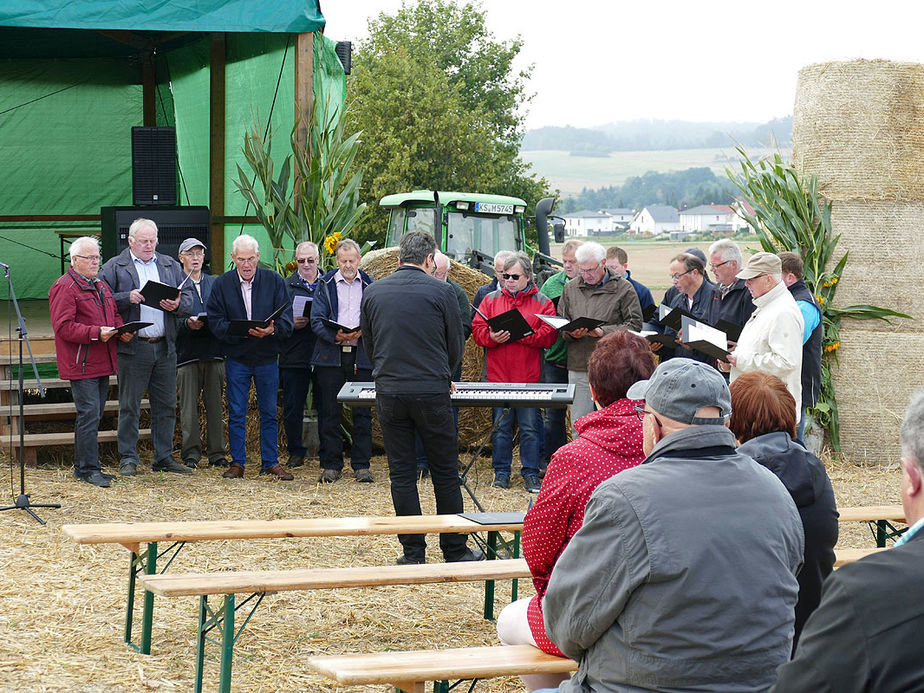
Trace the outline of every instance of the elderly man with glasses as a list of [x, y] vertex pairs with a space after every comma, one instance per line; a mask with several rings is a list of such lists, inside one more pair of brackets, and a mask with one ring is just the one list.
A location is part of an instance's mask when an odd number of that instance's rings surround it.
[[[189, 295], [181, 292], [186, 277], [180, 264], [170, 256], [157, 253], [158, 231], [155, 221], [139, 217], [132, 223], [128, 232], [128, 248], [106, 262], [100, 271], [100, 277], [110, 288], [122, 318], [127, 322], [140, 321], [151, 324], [139, 330], [135, 339], [118, 344], [119, 417], [118, 422], [118, 446], [120, 458], [120, 475], [136, 476], [139, 459], [137, 447], [141, 404], [144, 393], [148, 392], [150, 402], [152, 441], [154, 449], [153, 470], [189, 474], [193, 471], [173, 458], [173, 441], [176, 419], [177, 395], [177, 358], [175, 344], [178, 328], [178, 316], [190, 315]], [[177, 297], [149, 304], [141, 291], [149, 281], [177, 288]]]
[[643, 420], [644, 463], [614, 475], [597, 486], [586, 505], [583, 524], [562, 552], [553, 569], [543, 601], [544, 621], [548, 635], [564, 654], [580, 663], [577, 675], [556, 689], [566, 693], [633, 691], [764, 691], [775, 682], [775, 668], [789, 659], [804, 540], [802, 522], [790, 494], [771, 471], [736, 450], [734, 435], [726, 428], [732, 405], [729, 389], [721, 375], [709, 365], [682, 357], [661, 363], [650, 378], [630, 386], [626, 398], [645, 401], [636, 411]]
[[795, 400], [797, 422], [802, 417], [801, 395], [802, 352], [804, 321], [802, 314], [795, 300], [782, 279], [782, 262], [777, 255], [761, 251], [752, 256], [736, 277], [744, 280], [753, 300], [755, 310], [743, 328], [737, 344], [728, 357], [728, 363], [719, 362], [719, 369], [730, 373], [730, 381], [734, 381], [740, 374], [751, 371], [761, 371], [780, 377]]
[[74, 446], [74, 477], [80, 480], [101, 487], [108, 487], [114, 476], [102, 473], [99, 461], [97, 433], [109, 391], [110, 376], [117, 372], [117, 341], [130, 341], [134, 333], [125, 333], [113, 340], [123, 322], [109, 287], [97, 278], [101, 258], [97, 239], [90, 237], [80, 237], [70, 245], [71, 267], [49, 289], [49, 307], [60, 376], [69, 380], [77, 413]]
[[736, 278], [743, 265], [743, 257], [739, 246], [731, 239], [722, 239], [713, 243], [709, 248], [710, 267], [716, 277], [716, 290], [713, 295], [707, 322], [714, 324], [720, 320], [724, 320], [742, 326], [746, 323], [755, 308], [743, 279]]
[[200, 426], [200, 394], [206, 418], [206, 454], [209, 466], [228, 467], [223, 421], [222, 402], [225, 380], [225, 368], [221, 348], [208, 327], [205, 306], [216, 278], [203, 271], [206, 247], [204, 243], [195, 238], [186, 238], [179, 246], [178, 257], [188, 278], [183, 290], [191, 299], [190, 316], [180, 323], [177, 338], [177, 382], [182, 438], [181, 457], [186, 466], [196, 469], [201, 459], [203, 450]]
[[606, 267], [606, 249], [598, 243], [588, 242], [577, 248], [575, 254], [580, 274], [565, 285], [558, 303], [558, 314], [571, 320], [581, 317], [586, 317], [605, 320], [604, 324], [593, 330], [580, 329], [562, 333], [568, 345], [567, 363], [568, 367], [568, 382], [575, 384], [575, 395], [571, 410], [572, 429], [577, 419], [595, 410], [590, 392], [587, 374], [588, 362], [597, 342], [603, 335], [622, 328], [638, 331], [642, 326], [642, 314], [639, 299], [632, 285], [625, 279], [616, 275]]
[[283, 392], [283, 422], [287, 440], [288, 456], [287, 467], [292, 468], [302, 466], [307, 452], [303, 439], [303, 426], [304, 414], [309, 388], [317, 397], [317, 386], [311, 363], [311, 359], [317, 337], [309, 325], [313, 298], [319, 282], [319, 247], [314, 243], [309, 241], [297, 244], [295, 255], [297, 268], [285, 281], [293, 304], [294, 328], [292, 335], [285, 342], [279, 358], [280, 379]]

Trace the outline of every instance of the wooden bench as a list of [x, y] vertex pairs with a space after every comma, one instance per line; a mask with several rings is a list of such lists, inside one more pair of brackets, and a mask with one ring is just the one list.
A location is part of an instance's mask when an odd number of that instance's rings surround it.
[[869, 523], [878, 547], [885, 547], [887, 539], [895, 540], [906, 531], [908, 527], [896, 527], [894, 523], [907, 524], [903, 507], [899, 505], [878, 505], [876, 506], [862, 506], [838, 508], [840, 522], [865, 522]]
[[[206, 643], [210, 639], [221, 647], [219, 691], [231, 691], [231, 674], [234, 646], [242, 631], [265, 596], [281, 592], [366, 587], [481, 581], [527, 578], [531, 575], [525, 559], [468, 562], [335, 568], [313, 568], [271, 571], [253, 571], [159, 575], [142, 575], [138, 581], [148, 590], [162, 597], [199, 596], [196, 668], [196, 692], [202, 691]], [[235, 610], [252, 601], [252, 608], [239, 629], [235, 629]], [[208, 597], [212, 595], [223, 595], [222, 605], [215, 610], [208, 605]], [[245, 600], [236, 606], [236, 594], [250, 594]], [[207, 636], [213, 631], [218, 634], [213, 639]]]
[[409, 693], [424, 693], [426, 682], [450, 679], [477, 679], [526, 674], [566, 674], [579, 668], [573, 660], [548, 654], [528, 645], [412, 651], [392, 651], [370, 654], [324, 655], [307, 657], [307, 665], [315, 671], [343, 685], [364, 685], [387, 684]]
[[883, 551], [889, 550], [889, 548], [877, 547], [875, 548], [864, 548], [860, 549], [854, 548], [835, 548], [835, 562], [834, 567], [838, 568], [858, 560], [866, 556]]
[[[157, 573], [157, 563], [163, 556], [169, 556], [164, 568], [168, 567], [182, 548], [189, 542], [278, 538], [292, 538], [442, 533], [487, 533], [487, 539], [483, 544], [489, 558], [499, 557], [498, 545], [503, 542], [505, 552], [512, 557], [519, 556], [519, 540], [524, 513], [489, 513], [470, 515], [480, 522], [461, 515], [385, 516], [275, 520], [110, 523], [94, 524], [70, 524], [62, 526], [62, 531], [78, 543], [87, 545], [118, 544], [130, 551], [128, 590], [124, 641], [144, 654], [150, 654], [154, 592], [145, 589], [142, 611], [141, 642], [138, 646], [132, 640], [132, 633], [136, 579], [141, 574], [152, 575]], [[485, 618], [493, 618], [494, 584], [488, 580], [485, 590]], [[512, 548], [500, 538], [500, 532], [513, 532]], [[157, 546], [162, 542], [171, 542], [170, 546], [159, 554]], [[514, 580], [512, 599], [516, 599], [517, 584]]]

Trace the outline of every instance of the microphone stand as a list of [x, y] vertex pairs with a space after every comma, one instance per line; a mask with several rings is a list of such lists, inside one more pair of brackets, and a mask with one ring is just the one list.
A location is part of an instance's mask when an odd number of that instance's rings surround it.
[[23, 345], [25, 341], [41, 398], [45, 398], [46, 392], [41, 382], [34, 357], [28, 340], [26, 326], [14, 290], [9, 267], [6, 263], [0, 263], [8, 283], [10, 298], [15, 308], [18, 321], [19, 360], [18, 386], [19, 408], [19, 452], [20, 474], [20, 495], [16, 497], [13, 505], [0, 508], [0, 512], [18, 509], [26, 511], [37, 521], [43, 525], [47, 524], [31, 509], [36, 508], [61, 508], [60, 504], [34, 504], [30, 502], [29, 495], [25, 493], [25, 456], [24, 433], [24, 388]]

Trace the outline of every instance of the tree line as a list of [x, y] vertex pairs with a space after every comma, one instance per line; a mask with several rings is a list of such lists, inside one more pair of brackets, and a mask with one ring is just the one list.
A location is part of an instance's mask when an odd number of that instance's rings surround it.
[[751, 123], [698, 123], [683, 121], [638, 120], [605, 125], [598, 128], [546, 127], [529, 131], [524, 135], [522, 150], [550, 150], [565, 151], [584, 156], [606, 156], [612, 152], [709, 148], [725, 148], [739, 146], [760, 148], [771, 146], [789, 147], [792, 139], [792, 115], [759, 124]]
[[685, 208], [706, 204], [729, 204], [734, 200], [737, 189], [729, 179], [717, 176], [709, 167], [698, 167], [675, 172], [663, 173], [649, 171], [643, 175], [629, 178], [620, 186], [610, 186], [597, 189], [583, 189], [579, 195], [564, 199], [558, 207], [558, 213], [569, 213], [587, 209], [594, 210], [609, 208], [628, 208], [638, 210], [645, 206], [659, 204]]

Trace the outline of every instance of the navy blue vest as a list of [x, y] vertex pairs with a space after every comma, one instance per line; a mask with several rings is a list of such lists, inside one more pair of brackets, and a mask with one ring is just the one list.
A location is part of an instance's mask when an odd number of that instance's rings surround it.
[[[803, 346], [801, 383], [802, 387], [802, 407], [814, 407], [818, 400], [821, 378], [821, 366], [823, 331], [823, 319], [821, 319]], [[803, 281], [799, 280], [788, 288], [795, 300], [808, 302], [815, 306], [821, 317], [821, 306]]]

